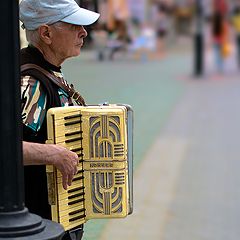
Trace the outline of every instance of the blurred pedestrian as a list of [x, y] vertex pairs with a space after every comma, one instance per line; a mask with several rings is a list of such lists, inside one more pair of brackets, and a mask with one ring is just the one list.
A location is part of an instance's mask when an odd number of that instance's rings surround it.
[[156, 33], [157, 54], [160, 56], [164, 55], [165, 53], [165, 44], [166, 38], [168, 34], [169, 30], [169, 21], [168, 10], [169, 12], [168, 6], [166, 1], [155, 1], [154, 3], [153, 1], [152, 11], [153, 17], [152, 15], [153, 21], [153, 22]]
[[97, 23], [94, 27], [94, 28], [91, 33], [91, 35], [93, 42], [94, 47], [97, 53], [97, 58], [99, 61], [103, 61], [106, 57], [108, 41], [108, 33], [103, 23]]
[[134, 37], [132, 42], [130, 46], [131, 51], [134, 53], [135, 58], [140, 60], [144, 62], [148, 60], [153, 58], [153, 56], [156, 51], [156, 34], [155, 30], [150, 23], [143, 23], [140, 28], [140, 30], [139, 35]]
[[236, 6], [233, 10], [232, 17], [232, 21], [233, 27], [235, 31], [235, 38], [237, 53], [237, 60], [239, 70], [240, 68], [240, 5]]
[[128, 2], [127, 0], [108, 0], [106, 8], [107, 12], [107, 28], [110, 34], [109, 35], [110, 39], [108, 46], [110, 51], [109, 56], [109, 60], [114, 60], [115, 56], [116, 53], [119, 52], [126, 53], [128, 49], [128, 46], [131, 41], [128, 30], [128, 22], [130, 18], [130, 13], [129, 9]]
[[122, 21], [115, 21], [117, 22], [116, 29], [110, 32], [109, 40], [108, 43], [108, 47], [110, 52], [109, 55], [109, 59], [114, 61], [115, 55], [118, 52], [126, 53], [128, 50], [129, 44], [130, 44], [132, 40], [129, 33], [128, 32], [128, 28], [126, 23]]
[[226, 15], [228, 13], [229, 9], [228, 5], [227, 0], [214, 0], [212, 1], [213, 5], [213, 9], [218, 12], [224, 15]]
[[222, 73], [224, 69], [224, 58], [225, 58], [230, 54], [229, 35], [229, 27], [224, 14], [218, 9], [214, 9], [214, 11], [211, 20], [212, 26], [211, 30], [212, 36], [213, 45], [215, 62], [218, 72]]

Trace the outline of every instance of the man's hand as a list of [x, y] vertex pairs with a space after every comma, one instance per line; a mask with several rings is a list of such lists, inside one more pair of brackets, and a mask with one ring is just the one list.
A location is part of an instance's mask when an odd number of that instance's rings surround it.
[[62, 174], [62, 181], [63, 187], [66, 191], [68, 185], [69, 187], [72, 183], [73, 176], [77, 173], [78, 157], [76, 153], [72, 152], [65, 148], [61, 146], [57, 145], [47, 145], [51, 148], [51, 152], [50, 150], [48, 155], [46, 161], [50, 164], [54, 165]]
[[67, 186], [71, 186], [72, 180], [74, 176], [77, 172], [78, 158], [77, 154], [59, 145], [51, 144], [41, 144], [35, 143], [23, 142], [23, 155], [24, 165], [38, 165], [47, 164], [54, 165], [62, 174], [62, 181], [63, 187], [66, 191]]

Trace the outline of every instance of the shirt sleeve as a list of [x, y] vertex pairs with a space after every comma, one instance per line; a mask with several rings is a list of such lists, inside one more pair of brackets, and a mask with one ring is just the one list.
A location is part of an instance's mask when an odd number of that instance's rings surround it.
[[22, 120], [23, 124], [32, 130], [32, 131], [37, 132], [39, 131], [46, 115], [46, 108], [47, 96], [46, 92], [40, 82], [34, 78], [30, 76], [23, 76], [21, 79], [21, 98], [22, 116]]

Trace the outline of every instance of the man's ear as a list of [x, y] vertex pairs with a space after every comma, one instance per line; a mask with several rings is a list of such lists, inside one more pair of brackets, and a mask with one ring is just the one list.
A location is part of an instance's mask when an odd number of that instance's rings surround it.
[[43, 42], [47, 44], [51, 44], [52, 42], [52, 33], [51, 28], [47, 25], [43, 25], [39, 27], [38, 30], [40, 38]]

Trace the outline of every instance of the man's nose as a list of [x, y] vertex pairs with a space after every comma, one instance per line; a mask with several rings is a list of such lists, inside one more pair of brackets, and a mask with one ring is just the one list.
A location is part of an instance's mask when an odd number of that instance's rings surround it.
[[87, 32], [83, 26], [82, 25], [79, 32], [79, 36], [84, 38], [87, 37], [88, 33], [87, 35]]

